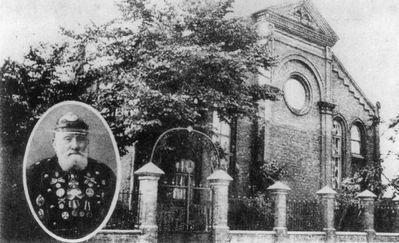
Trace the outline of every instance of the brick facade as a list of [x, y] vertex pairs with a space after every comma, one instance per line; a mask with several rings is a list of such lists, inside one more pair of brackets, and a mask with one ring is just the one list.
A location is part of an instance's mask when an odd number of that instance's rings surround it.
[[[350, 176], [356, 168], [370, 164], [377, 160], [379, 152], [378, 139], [378, 128], [372, 125], [372, 117], [378, 117], [378, 110], [370, 103], [331, 50], [338, 38], [318, 12], [309, 1], [298, 1], [298, 5], [292, 5], [273, 7], [258, 12], [253, 15], [256, 23], [265, 22], [272, 34], [270, 41], [274, 49], [274, 53], [279, 57], [279, 62], [270, 72], [268, 83], [283, 90], [285, 82], [294, 75], [298, 75], [303, 78], [309, 90], [308, 95], [309, 102], [307, 111], [302, 114], [297, 114], [289, 109], [284, 97], [274, 102], [267, 101], [262, 104], [264, 111], [264, 125], [258, 126], [247, 120], [239, 121], [237, 127], [235, 184], [239, 184], [236, 188], [239, 193], [244, 192], [250, 185], [250, 169], [255, 157], [251, 154], [256, 147], [263, 146], [262, 150], [256, 150], [263, 158], [264, 162], [274, 161], [287, 166], [289, 176], [284, 179], [292, 191], [291, 195], [303, 197], [314, 196], [316, 191], [326, 185], [331, 185], [333, 173], [332, 148], [332, 129], [333, 119], [338, 119], [343, 128], [342, 143], [342, 177]], [[355, 122], [360, 127], [364, 149], [363, 159], [352, 158], [351, 150], [350, 129]], [[306, 24], [297, 18], [298, 11], [304, 16], [310, 16]], [[264, 139], [253, 139], [260, 132]], [[260, 141], [264, 144], [252, 144]]]

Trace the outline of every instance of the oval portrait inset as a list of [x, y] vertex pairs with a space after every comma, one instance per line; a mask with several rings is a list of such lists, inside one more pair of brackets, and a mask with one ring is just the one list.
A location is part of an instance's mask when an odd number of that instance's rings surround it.
[[90, 106], [80, 102], [72, 101], [65, 101], [50, 108], [38, 121], [29, 139], [25, 153], [23, 169], [24, 190], [29, 206], [34, 217], [41, 227], [51, 236], [58, 240], [70, 242], [77, 242], [89, 239], [105, 226], [112, 213], [118, 197], [120, 180], [120, 160], [116, 142], [108, 125], [99, 112]]

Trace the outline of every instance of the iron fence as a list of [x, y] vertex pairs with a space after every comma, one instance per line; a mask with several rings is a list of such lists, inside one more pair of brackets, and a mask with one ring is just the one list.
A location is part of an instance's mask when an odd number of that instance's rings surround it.
[[322, 204], [319, 200], [315, 199], [310, 199], [308, 200], [287, 200], [287, 226], [288, 230], [293, 231], [321, 231], [323, 227], [323, 209]]
[[[124, 190], [119, 193], [118, 200], [114, 211], [105, 228], [108, 229], [136, 229], [140, 226], [139, 219], [139, 214], [140, 210], [139, 205], [140, 196], [138, 192], [138, 188], [134, 188], [136, 189], [132, 192], [128, 190]], [[131, 200], [130, 208], [129, 205], [129, 200]]]
[[362, 231], [362, 215], [364, 211], [364, 208], [359, 201], [349, 201], [351, 202], [343, 201], [338, 201], [336, 202], [335, 211], [335, 229], [338, 231], [350, 231], [355, 232]]
[[377, 232], [396, 232], [395, 227], [397, 227], [396, 222], [395, 223], [397, 216], [398, 218], [398, 212], [397, 207], [392, 201], [388, 200], [384, 201], [378, 201], [375, 203], [374, 214], [374, 227]]
[[233, 197], [229, 198], [228, 225], [231, 230], [272, 230], [274, 226], [274, 201], [272, 198], [265, 196], [259, 196], [255, 197]]
[[167, 233], [194, 231], [200, 231], [205, 232], [210, 231], [212, 215], [211, 192], [210, 188], [199, 186], [191, 186], [168, 185], [164, 184], [159, 186], [159, 196], [157, 214], [157, 218], [158, 230], [160, 234]]

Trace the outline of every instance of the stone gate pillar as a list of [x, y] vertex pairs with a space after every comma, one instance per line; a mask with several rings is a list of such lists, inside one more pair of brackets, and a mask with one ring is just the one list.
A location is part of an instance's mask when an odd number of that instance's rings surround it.
[[376, 195], [368, 190], [366, 190], [357, 195], [357, 196], [360, 200], [361, 204], [364, 208], [363, 219], [362, 217], [363, 227], [364, 230], [367, 234], [368, 242], [373, 241], [374, 237], [375, 239], [374, 218], [374, 200], [376, 197]]
[[279, 242], [285, 242], [287, 239], [287, 204], [286, 200], [287, 201], [286, 197], [290, 188], [281, 182], [277, 181], [267, 189], [271, 191], [274, 197], [274, 227], [273, 229], [276, 233], [276, 241]]
[[335, 205], [335, 199], [336, 191], [335, 191], [328, 186], [325, 186], [320, 190], [316, 192], [320, 197], [322, 202], [323, 210], [323, 230], [325, 231], [326, 235], [326, 242], [333, 243], [336, 239], [334, 221], [335, 223], [335, 211], [334, 213]]
[[209, 183], [212, 190], [212, 242], [218, 243], [223, 242], [228, 242], [229, 236], [229, 227], [227, 226], [228, 206], [228, 189], [229, 183], [233, 180], [225, 171], [221, 170], [215, 170], [207, 179]]
[[392, 200], [393, 202], [396, 214], [394, 215], [396, 215], [393, 227], [394, 229], [393, 231], [397, 233], [399, 232], [399, 197], [397, 194]]
[[139, 208], [140, 212], [139, 216], [140, 228], [146, 236], [146, 242], [157, 242], [158, 238], [158, 228], [156, 220], [157, 214], [157, 207], [158, 185], [159, 177], [165, 173], [154, 164], [150, 161], [134, 173], [138, 176], [139, 184]]

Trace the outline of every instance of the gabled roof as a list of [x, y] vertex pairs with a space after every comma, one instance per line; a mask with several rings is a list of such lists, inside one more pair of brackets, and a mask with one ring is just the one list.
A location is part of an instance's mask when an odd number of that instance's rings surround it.
[[290, 0], [278, 5], [274, 5], [253, 14], [253, 18], [258, 21], [263, 19], [273, 24], [276, 28], [303, 38], [304, 39], [322, 46], [333, 46], [338, 40], [338, 36], [317, 9], [313, 5], [309, 0]]
[[364, 93], [359, 86], [354, 80], [338, 58], [334, 53], [332, 56], [333, 60], [332, 71], [337, 73], [338, 77], [348, 89], [348, 92], [352, 94], [354, 98], [358, 100], [359, 104], [363, 106], [364, 110], [368, 112], [370, 116], [379, 116], [377, 109], [367, 98]]

